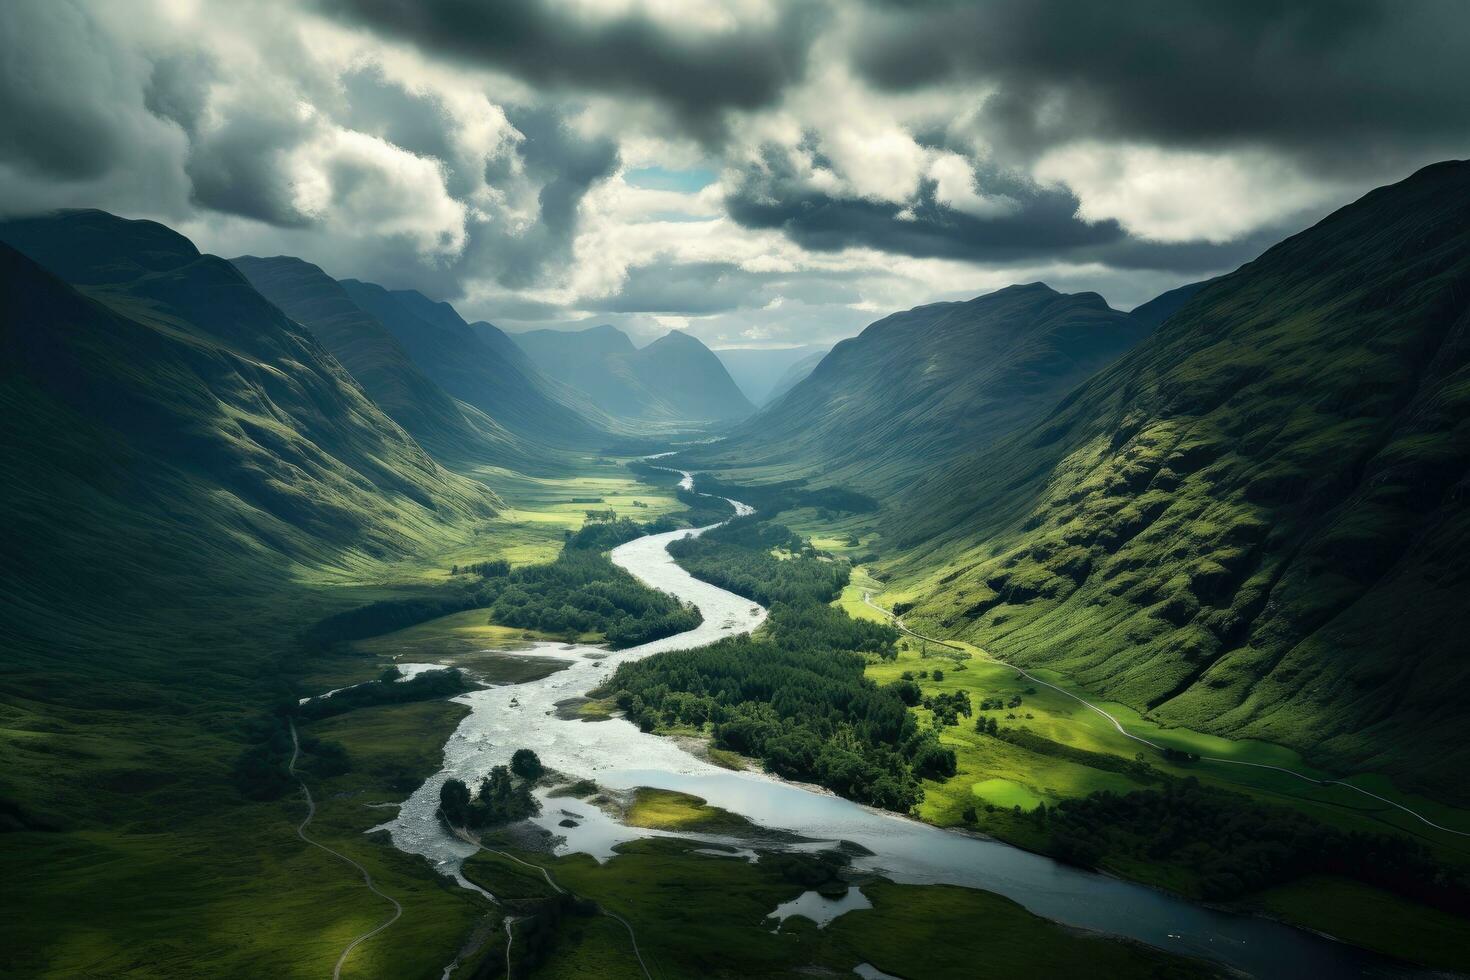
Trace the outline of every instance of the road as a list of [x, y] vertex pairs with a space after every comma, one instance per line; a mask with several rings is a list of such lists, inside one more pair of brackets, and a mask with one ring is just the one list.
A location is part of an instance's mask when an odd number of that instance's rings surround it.
[[308, 805], [306, 817], [297, 828], [297, 835], [305, 842], [335, 856], [361, 873], [366, 887], [375, 894], [389, 902], [393, 907], [393, 914], [377, 927], [355, 938], [343, 949], [335, 964], [333, 971], [333, 980], [339, 980], [342, 968], [351, 952], [363, 942], [386, 929], [401, 917], [403, 910], [401, 905], [397, 900], [378, 889], [367, 869], [351, 858], [309, 837], [306, 833], [306, 829], [313, 819], [316, 809], [313, 796], [304, 780], [297, 774], [295, 766], [299, 753], [299, 741], [296, 727], [293, 720], [290, 725], [293, 746], [293, 751], [287, 770], [297, 779]]
[[[1277, 771], [1315, 785], [1343, 787], [1404, 812], [1431, 828], [1460, 837], [1470, 837], [1470, 833], [1443, 826], [1407, 806], [1342, 780], [1323, 780], [1280, 766], [1200, 755], [1199, 761]], [[1015, 670], [1029, 680], [1071, 698], [1108, 720], [1119, 733], [1129, 739], [1160, 751], [1164, 750], [1165, 746], [1127, 731], [1120, 720], [1097, 705], [1071, 692], [1036, 677], [1018, 666], [998, 659], [987, 653], [985, 657], [992, 662]], [[919, 639], [962, 652], [967, 652], [958, 646], [917, 632], [906, 626], [900, 617], [873, 602], [870, 591], [863, 594], [865, 604], [887, 617], [901, 632]]]

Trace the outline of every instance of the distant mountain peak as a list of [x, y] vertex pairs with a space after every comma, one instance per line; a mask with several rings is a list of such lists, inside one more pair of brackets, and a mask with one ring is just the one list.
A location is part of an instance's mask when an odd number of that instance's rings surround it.
[[696, 337], [684, 331], [676, 329], [672, 329], [665, 334], [647, 346], [651, 347], [661, 344], [678, 345], [682, 344], [692, 347], [697, 347], [703, 350], [710, 350], [707, 346]]
[[755, 410], [718, 357], [696, 337], [674, 329], [640, 349], [623, 332], [607, 323], [576, 331], [537, 330], [514, 335], [514, 339], [541, 370], [587, 396], [599, 409], [618, 417], [662, 422], [691, 423], [740, 418]]

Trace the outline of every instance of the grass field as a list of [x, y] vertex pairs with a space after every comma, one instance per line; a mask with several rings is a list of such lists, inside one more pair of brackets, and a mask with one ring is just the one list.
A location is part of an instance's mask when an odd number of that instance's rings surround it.
[[[1012, 902], [987, 893], [942, 886], [902, 886], [875, 879], [860, 884], [874, 908], [848, 912], [821, 930], [805, 919], [789, 919], [777, 934], [769, 917], [777, 906], [802, 894], [808, 887], [785, 878], [779, 865], [696, 852], [702, 845], [673, 838], [654, 838], [624, 844], [610, 861], [600, 865], [584, 854], [557, 858], [522, 853], [517, 856], [549, 868], [558, 883], [627, 920], [636, 932], [639, 948], [655, 978], [762, 976], [797, 977], [828, 971], [847, 973], [864, 961], [894, 975], [948, 978], [1013, 976], [1018, 969], [1040, 968], [1062, 976], [1085, 971], [1100, 975], [1199, 976], [1206, 968], [1130, 944], [1089, 937], [1039, 919]], [[556, 949], [536, 976], [570, 977], [594, 963], [596, 976], [640, 977], [626, 931], [596, 927], [594, 918], [580, 920], [583, 928], [559, 933]], [[469, 860], [465, 872], [490, 890], [539, 887], [524, 868], [494, 854], [480, 854]]]
[[699, 831], [736, 836], [748, 835], [760, 830], [745, 818], [717, 807], [710, 806], [701, 798], [689, 794], [640, 786], [635, 792], [633, 800], [622, 820], [630, 826], [677, 831]]
[[[974, 718], [940, 730], [941, 741], [956, 751], [958, 775], [942, 782], [927, 781], [918, 817], [941, 826], [965, 826], [964, 811], [973, 807], [975, 829], [1022, 846], [1044, 850], [1046, 837], [1033, 821], [1015, 814], [1105, 789], [1119, 794], [1150, 787], [1119, 766], [1140, 756], [1155, 769], [1174, 776], [1192, 776], [1270, 804], [1297, 808], [1328, 824], [1348, 830], [1401, 832], [1428, 843], [1442, 861], [1461, 868], [1470, 862], [1470, 841], [1433, 830], [1400, 811], [1340, 787], [1322, 786], [1267, 769], [1171, 759], [1118, 733], [1110, 721], [1070, 697], [1024, 678], [1013, 669], [991, 661], [979, 647], [959, 642], [970, 657], [906, 636], [896, 661], [870, 663], [867, 674], [883, 684], [911, 671], [925, 694], [967, 692], [979, 716], [995, 717], [1002, 727], [1024, 727], [1063, 748], [1042, 753], [974, 732]], [[1327, 891], [1301, 886], [1276, 889], [1260, 897], [1258, 906], [1276, 916], [1405, 958], [1449, 968], [1462, 968], [1465, 960], [1445, 954], [1463, 939], [1465, 923], [1366, 886], [1334, 879]], [[1057, 673], [1033, 668], [1033, 675], [1098, 704], [1136, 735], [1185, 752], [1288, 768], [1316, 777], [1330, 775], [1310, 767], [1291, 749], [1257, 741], [1236, 741], [1148, 722], [1123, 705], [1098, 701]], [[1353, 782], [1415, 808], [1452, 827], [1470, 827], [1470, 814], [1399, 792], [1383, 777], [1359, 776]], [[1177, 869], [1132, 862], [1109, 867], [1116, 873], [1189, 894], [1195, 883]], [[1349, 914], [1349, 901], [1317, 901], [1315, 896], [1347, 893], [1385, 910], [1393, 929], [1372, 924], [1370, 916]], [[984, 699], [1001, 699], [1008, 707], [979, 711]], [[932, 712], [914, 708], [922, 723], [932, 723]]]
[[[607, 508], [645, 520], [679, 507], [673, 499], [635, 481], [622, 466], [601, 466], [589, 457], [560, 479], [507, 478], [506, 512], [478, 523], [404, 525], [409, 557], [324, 551], [290, 564], [254, 550], [223, 525], [212, 537], [221, 553], [203, 553], [184, 536], [159, 540], [158, 530], [130, 527], [127, 514], [106, 512], [115, 562], [92, 572], [92, 586], [120, 599], [108, 605], [86, 600], [53, 618], [47, 643], [8, 648], [0, 709], [0, 803], [17, 802], [17, 830], [0, 836], [0, 869], [6, 914], [0, 916], [0, 975], [72, 977], [186, 975], [326, 977], [346, 942], [380, 922], [387, 908], [347, 865], [295, 837], [306, 808], [296, 790], [268, 803], [243, 799], [230, 773], [257, 723], [274, 702], [374, 678], [389, 659], [457, 659], [484, 675], [492, 672], [475, 651], [509, 636], [472, 615], [448, 618], [348, 651], [306, 653], [297, 640], [303, 629], [326, 616], [380, 600], [423, 595], [449, 579], [451, 565], [504, 557], [518, 564], [552, 559], [584, 510]], [[440, 765], [440, 753], [463, 708], [433, 702], [367, 708], [305, 726], [301, 732], [345, 745], [353, 769], [322, 781], [305, 768], [320, 806], [312, 834], [369, 867], [382, 889], [405, 903], [404, 919], [354, 952], [343, 976], [437, 977], [485, 917], [479, 901], [367, 830], [393, 813], [363, 804], [400, 800]], [[502, 680], [510, 669], [545, 669], [524, 657], [499, 662]], [[604, 504], [572, 504], [573, 497], [603, 497]], [[60, 502], [84, 510], [96, 501]], [[168, 578], [153, 568], [167, 559]]]

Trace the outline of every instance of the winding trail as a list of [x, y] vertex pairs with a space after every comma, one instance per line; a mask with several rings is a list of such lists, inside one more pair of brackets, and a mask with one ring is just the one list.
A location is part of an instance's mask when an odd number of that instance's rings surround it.
[[333, 971], [333, 980], [339, 980], [342, 968], [349, 955], [358, 945], [389, 927], [401, 917], [404, 908], [397, 900], [380, 890], [375, 884], [371, 875], [365, 867], [349, 857], [309, 837], [305, 832], [315, 815], [316, 809], [313, 797], [306, 783], [296, 772], [296, 762], [300, 752], [299, 740], [295, 724], [290, 721], [293, 750], [288, 766], [289, 773], [296, 777], [308, 805], [307, 817], [297, 826], [297, 835], [305, 842], [335, 856], [361, 873], [366, 887], [375, 894], [392, 904], [394, 911], [388, 919], [373, 929], [353, 939], [342, 951], [335, 964]]
[[[1199, 761], [1269, 770], [1283, 773], [1314, 785], [1343, 787], [1395, 808], [1413, 817], [1431, 828], [1460, 837], [1470, 837], [1470, 833], [1443, 826], [1409, 807], [1343, 780], [1315, 778], [1281, 766], [1208, 756], [1200, 756]], [[1015, 670], [1027, 679], [1073, 699], [1108, 720], [1117, 731], [1126, 738], [1161, 751], [1166, 750], [1165, 746], [1126, 730], [1120, 720], [1097, 705], [1054, 684], [1044, 681], [1016, 665], [999, 659], [986, 652], [985, 657], [989, 661]], [[887, 617], [905, 634], [960, 652], [969, 652], [956, 645], [918, 632], [905, 625], [901, 617], [873, 602], [870, 592], [865, 591], [863, 597], [865, 604]]]
[[[558, 884], [547, 868], [523, 860], [510, 853], [484, 846], [486, 851], [508, 859], [524, 866], [540, 872], [549, 886], [558, 894], [567, 893], [566, 889]], [[652, 976], [642, 956], [636, 940], [636, 935], [631, 925], [627, 920], [599, 905], [599, 910], [604, 915], [621, 923], [628, 932], [634, 953], [647, 980], [652, 980]], [[510, 971], [510, 954], [508, 945], [507, 950], [507, 976]], [[509, 919], [506, 930], [509, 936]]]

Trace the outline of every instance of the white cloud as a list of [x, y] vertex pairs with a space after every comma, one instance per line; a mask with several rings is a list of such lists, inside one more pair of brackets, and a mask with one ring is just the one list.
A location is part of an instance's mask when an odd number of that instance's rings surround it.
[[1039, 181], [1067, 186], [1080, 200], [1079, 216], [1091, 222], [1113, 219], [1137, 236], [1163, 242], [1202, 240], [1227, 242], [1301, 210], [1317, 207], [1342, 195], [1342, 187], [1304, 174], [1289, 162], [1261, 150], [1211, 153], [1088, 141], [1071, 144], [1048, 152], [1039, 159], [1032, 172]]
[[936, 199], [941, 203], [955, 210], [979, 217], [995, 217], [1011, 213], [1017, 208], [1017, 202], [1003, 195], [995, 196], [983, 194], [977, 191], [974, 171], [969, 161], [955, 153], [940, 153], [935, 155], [928, 168], [928, 176], [936, 182]]
[[285, 170], [294, 192], [294, 206], [326, 229], [340, 233], [407, 238], [424, 257], [440, 258], [457, 254], [466, 242], [466, 207], [448, 193], [441, 163], [409, 152], [376, 137], [330, 125], [321, 126], [315, 138], [300, 145], [289, 155]]

